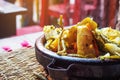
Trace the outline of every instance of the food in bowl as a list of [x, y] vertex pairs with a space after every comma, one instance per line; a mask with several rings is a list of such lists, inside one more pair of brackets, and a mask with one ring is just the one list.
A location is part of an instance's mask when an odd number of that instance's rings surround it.
[[99, 29], [97, 24], [94, 20], [89, 17], [87, 17], [80, 22], [68, 28], [64, 28], [61, 23], [60, 27], [56, 28], [54, 25], [50, 25], [44, 26], [43, 33], [44, 31], [45, 41], [45, 48], [46, 48], [54, 52], [56, 52], [56, 54], [63, 56], [68, 56], [84, 58], [99, 58], [104, 60], [105, 59], [120, 59], [120, 31], [110, 28], [112, 27], [107, 27]]

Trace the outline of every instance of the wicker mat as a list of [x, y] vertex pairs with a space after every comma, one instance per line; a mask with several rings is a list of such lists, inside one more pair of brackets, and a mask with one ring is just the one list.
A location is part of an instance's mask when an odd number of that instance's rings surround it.
[[47, 75], [44, 69], [37, 61], [35, 56], [35, 52], [34, 48], [26, 48], [18, 50], [17, 50], [9, 53], [5, 55], [0, 55], [0, 80], [48, 80], [47, 77]]

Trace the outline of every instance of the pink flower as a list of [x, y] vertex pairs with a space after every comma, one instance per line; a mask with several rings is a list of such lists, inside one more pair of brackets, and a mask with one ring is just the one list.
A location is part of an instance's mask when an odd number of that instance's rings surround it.
[[1, 48], [8, 52], [11, 52], [12, 50], [9, 46], [5, 46]]
[[22, 47], [27, 47], [28, 48], [32, 46], [26, 41], [24, 41], [21, 43]]

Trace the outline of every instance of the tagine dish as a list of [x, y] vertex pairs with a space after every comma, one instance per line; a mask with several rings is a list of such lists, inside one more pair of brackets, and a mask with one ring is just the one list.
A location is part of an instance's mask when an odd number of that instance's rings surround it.
[[59, 27], [55, 27], [54, 25], [48, 25], [44, 26], [43, 30], [45, 38], [45, 45], [44, 43], [45, 48], [46, 48], [52, 51], [61, 56], [67, 56], [83, 58], [95, 58], [103, 60], [108, 59], [120, 59], [120, 31], [113, 29], [110, 27], [99, 28], [98, 24], [91, 18], [89, 17], [86, 18], [74, 25], [69, 27], [70, 28], [65, 28], [63, 25], [62, 21], [62, 17], [61, 16], [59, 23]]

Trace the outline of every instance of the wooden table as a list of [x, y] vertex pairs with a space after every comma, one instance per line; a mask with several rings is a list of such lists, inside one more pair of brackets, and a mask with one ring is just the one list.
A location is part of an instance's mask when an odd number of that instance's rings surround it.
[[18, 14], [22, 14], [26, 12], [28, 10], [26, 8], [15, 6], [17, 5], [8, 2], [4, 0], [0, 0], [0, 38], [7, 37], [13, 35], [17, 34], [16, 33], [16, 15]]

